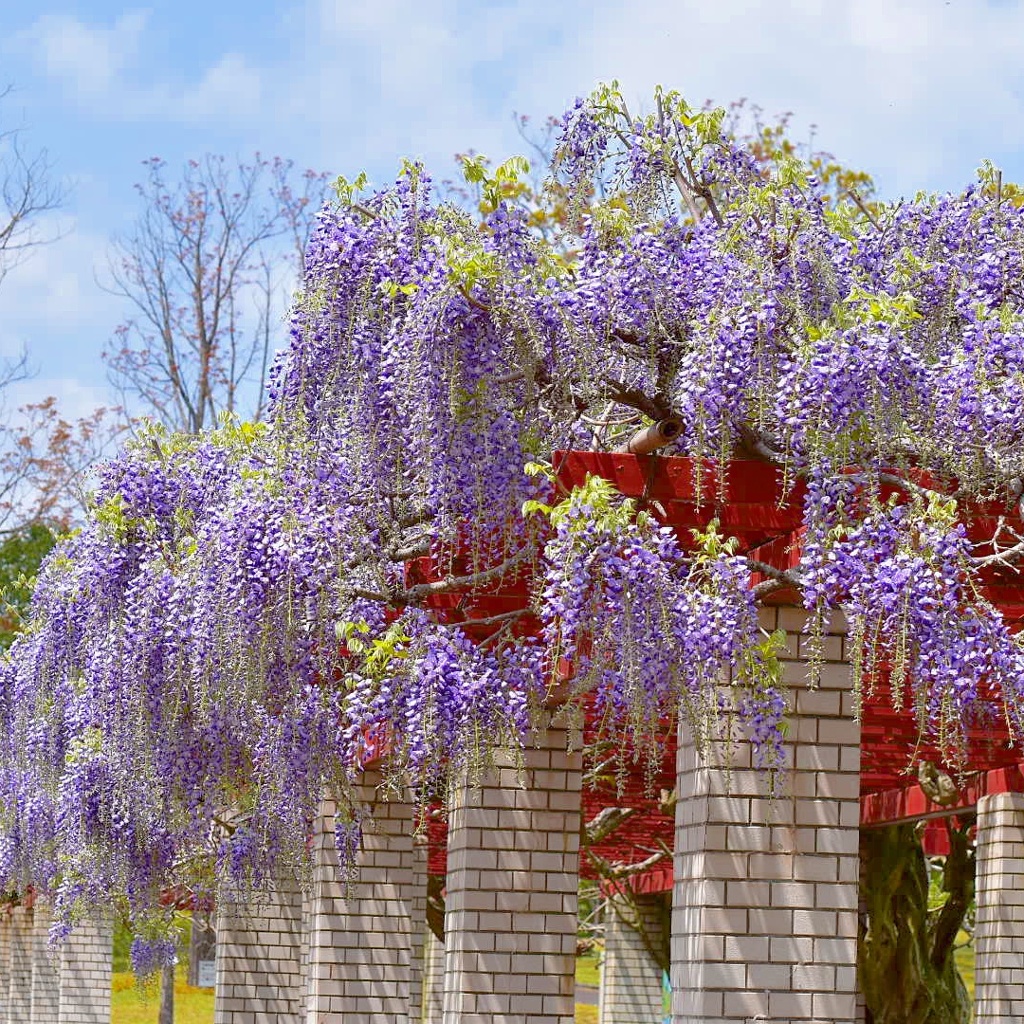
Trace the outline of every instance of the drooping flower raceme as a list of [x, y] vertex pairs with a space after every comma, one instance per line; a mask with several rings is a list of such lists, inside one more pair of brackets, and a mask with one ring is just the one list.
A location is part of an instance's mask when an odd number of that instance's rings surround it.
[[[0, 883], [12, 890], [32, 884], [51, 895], [65, 929], [91, 904], [112, 904], [137, 922], [140, 967], [166, 956], [157, 919], [162, 901], [205, 897], [225, 884], [242, 890], [307, 867], [307, 838], [325, 792], [341, 805], [340, 859], [353, 857], [361, 824], [350, 789], [370, 751], [389, 777], [433, 801], [455, 777], [479, 772], [497, 747], [524, 742], [535, 704], [556, 699], [586, 704], [622, 745], [643, 749], [679, 715], [707, 742], [739, 722], [762, 768], [782, 766], [786, 696], [778, 678], [778, 642], [757, 629], [757, 596], [774, 585], [801, 589], [812, 632], [836, 608], [847, 612], [863, 677], [887, 664], [927, 728], [956, 745], [956, 727], [995, 699], [1020, 728], [1024, 676], [1020, 647], [982, 591], [1002, 552], [1015, 559], [1012, 522], [1024, 478], [1024, 211], [994, 197], [989, 183], [862, 216], [855, 206], [828, 204], [819, 183], [792, 159], [772, 166], [722, 133], [722, 118], [661, 93], [654, 116], [634, 118], [611, 88], [566, 115], [553, 169], [570, 199], [560, 248], [551, 248], [504, 178], [487, 182], [494, 201], [482, 221], [436, 200], [424, 169], [409, 165], [392, 188], [321, 210], [306, 257], [303, 287], [271, 375], [267, 424], [228, 424], [202, 437], [169, 436], [154, 428], [105, 467], [88, 521], [52, 553], [41, 572], [27, 629], [0, 668]], [[661, 526], [656, 502], [641, 510], [597, 481], [561, 494], [553, 450], [616, 447], [649, 420], [670, 417], [684, 425], [671, 450], [726, 478], [734, 456], [772, 461], [785, 485], [806, 487], [801, 565], [755, 586], [747, 558], [712, 528], [694, 539]], [[963, 527], [977, 501], [999, 502], [1007, 534], [981, 545]]]

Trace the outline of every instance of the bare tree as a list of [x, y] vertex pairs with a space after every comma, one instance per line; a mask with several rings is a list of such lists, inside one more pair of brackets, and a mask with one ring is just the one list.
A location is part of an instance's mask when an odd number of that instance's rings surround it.
[[[6, 538], [38, 523], [51, 528], [65, 528], [82, 509], [84, 476], [114, 438], [124, 429], [119, 409], [100, 408], [73, 423], [61, 415], [53, 396], [12, 409], [8, 400], [12, 386], [32, 376], [26, 353], [0, 361], [0, 538]], [[0, 283], [11, 269], [27, 257], [33, 248], [56, 240], [58, 232], [45, 230], [45, 215], [58, 209], [64, 200], [64, 189], [53, 180], [52, 168], [45, 150], [27, 152], [22, 141], [24, 128], [8, 128], [0, 118]], [[0, 101], [11, 96], [11, 87], [0, 90]]]
[[[28, 154], [22, 144], [22, 127], [4, 127], [0, 120], [0, 282], [11, 268], [21, 261], [32, 247], [54, 240], [54, 235], [40, 230], [42, 215], [57, 209], [63, 201], [64, 189], [52, 179], [50, 162], [45, 150]], [[11, 94], [11, 87], [0, 90], [0, 101]]]
[[146, 161], [147, 179], [137, 187], [144, 205], [133, 236], [116, 244], [110, 267], [110, 290], [128, 300], [134, 309], [104, 353], [112, 383], [119, 389], [127, 407], [152, 414], [174, 428], [195, 432], [213, 424], [221, 411], [238, 412], [258, 419], [263, 411], [263, 385], [284, 287], [301, 272], [302, 257], [314, 214], [322, 204], [327, 188], [327, 176], [310, 170], [299, 174], [290, 161], [256, 157], [249, 163], [212, 155], [187, 163], [177, 184], [167, 182], [165, 162], [157, 158]]
[[[0, 400], [0, 538], [18, 532], [27, 524], [42, 523], [53, 529], [66, 529], [82, 514], [87, 504], [86, 485], [92, 469], [110, 450], [127, 428], [122, 410], [116, 407], [98, 407], [87, 415], [74, 420], [67, 420], [58, 409], [56, 397], [50, 397], [23, 405], [10, 416]], [[0, 399], [4, 387], [13, 380], [21, 364], [0, 372]]]

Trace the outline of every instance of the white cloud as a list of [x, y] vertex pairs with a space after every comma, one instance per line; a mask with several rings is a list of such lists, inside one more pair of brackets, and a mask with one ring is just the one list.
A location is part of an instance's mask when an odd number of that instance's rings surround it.
[[262, 82], [260, 72], [249, 64], [243, 55], [233, 52], [224, 53], [192, 82], [175, 80], [146, 69], [144, 58], [149, 12], [134, 11], [123, 14], [111, 26], [91, 25], [71, 15], [41, 15], [29, 28], [17, 34], [15, 44], [30, 51], [43, 72], [66, 87], [68, 100], [84, 107], [99, 120], [154, 121], [192, 125], [221, 124], [239, 120], [255, 121], [261, 114]]
[[500, 5], [471, 4], [466, 0], [393, 0], [357, 5], [344, 0], [306, 0], [305, 33], [293, 45], [295, 61], [264, 70], [268, 120], [293, 123], [281, 136], [308, 150], [311, 138], [323, 139], [319, 162], [347, 173], [369, 163], [393, 163], [400, 154], [420, 156], [448, 168], [451, 153], [471, 147], [496, 155], [525, 148], [510, 125], [513, 110], [540, 117], [555, 112], [599, 81], [618, 77], [631, 100], [643, 103], [656, 83], [678, 88], [694, 101], [748, 98], [772, 113], [795, 112], [794, 132], [806, 139], [811, 123], [818, 125], [817, 139], [844, 161], [878, 173], [888, 192], [912, 192], [922, 186], [955, 186], [966, 180], [986, 152], [1011, 157], [1024, 140], [1024, 9], [1019, 5], [993, 5], [983, 0], [830, 0], [794, 0], [784, 5], [758, 0], [587, 0], [526, 0]]
[[165, 115], [168, 120], [180, 119], [192, 123], [201, 123], [254, 118], [262, 111], [262, 79], [260, 73], [246, 62], [242, 54], [230, 53], [223, 56], [205, 72], [199, 82], [176, 93], [165, 88], [160, 91], [164, 97]]
[[34, 377], [12, 384], [2, 398], [6, 409], [13, 412], [29, 404], [37, 404], [51, 397], [55, 398], [60, 415], [70, 423], [89, 417], [98, 407], [111, 408], [117, 405], [117, 399], [111, 389], [84, 381], [75, 377], [61, 377]]
[[511, 123], [520, 80], [543, 71], [561, 23], [579, 0], [561, 6], [532, 0], [489, 6], [458, 0], [387, 0], [371, 5], [354, 5], [345, 0], [307, 0], [306, 13], [291, 51], [302, 58], [267, 75], [277, 75], [266, 93], [278, 100], [281, 119], [297, 126], [290, 139], [311, 155], [306, 160], [348, 174], [367, 167], [389, 177], [402, 155], [424, 160], [437, 175], [451, 174], [453, 153], [472, 148], [496, 157], [524, 148]]
[[781, 5], [739, 0], [709, 4], [700, 0], [654, 0], [640, 4], [603, 3], [595, 6], [567, 60], [558, 63], [556, 81], [523, 83], [525, 91], [538, 102], [560, 88], [585, 89], [597, 79], [616, 76], [634, 96], [648, 95], [656, 81], [677, 87], [699, 102], [709, 96], [722, 103], [744, 95], [771, 111], [795, 111], [802, 125], [819, 124], [821, 140], [845, 160], [880, 172], [893, 189], [913, 192], [920, 184], [953, 184], [964, 178], [986, 150], [1018, 144], [1024, 137], [1024, 109], [1021, 98], [1024, 45], [1024, 12], [1019, 5], [994, 7], [983, 1], [937, 4], [932, 0], [839, 0]]
[[497, 155], [525, 148], [510, 125], [513, 110], [540, 116], [556, 112], [599, 80], [617, 77], [635, 101], [648, 96], [656, 81], [682, 90], [695, 101], [749, 98], [771, 112], [794, 111], [798, 133], [817, 123], [819, 140], [845, 161], [878, 172], [890, 191], [913, 191], [920, 185], [959, 184], [988, 151], [1010, 156], [1024, 143], [1024, 5], [970, 0], [802, 0], [770, 5], [760, 0], [520, 0], [505, 2], [474, 0], [294, 0], [298, 6], [281, 18], [278, 56], [258, 65], [238, 42], [189, 81], [146, 63], [147, 14], [132, 10], [106, 26], [89, 25], [69, 15], [43, 15], [22, 35], [47, 73], [68, 84], [97, 117], [191, 125], [250, 136], [262, 150], [275, 148], [346, 173], [363, 166], [392, 167], [400, 154], [419, 156], [448, 170], [451, 153], [470, 147]]
[[123, 13], [110, 27], [88, 25], [71, 15], [47, 14], [40, 16], [29, 28], [18, 34], [15, 43], [32, 48], [48, 74], [59, 79], [82, 96], [100, 96], [110, 91], [125, 70], [134, 63], [138, 55], [140, 39], [147, 23], [148, 13], [141, 11]]
[[40, 226], [54, 236], [60, 235], [57, 241], [33, 250], [24, 261], [13, 268], [0, 284], [0, 358], [11, 358], [25, 350], [33, 366], [61, 364], [65, 369], [71, 364], [93, 367], [91, 376], [102, 376], [99, 361], [99, 351], [125, 313], [121, 301], [101, 289], [96, 282], [105, 269], [108, 243], [104, 236], [80, 229], [72, 218], [54, 215]]

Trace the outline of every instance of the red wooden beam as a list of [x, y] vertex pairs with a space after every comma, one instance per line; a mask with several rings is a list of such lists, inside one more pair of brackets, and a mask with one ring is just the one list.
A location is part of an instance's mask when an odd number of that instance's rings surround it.
[[863, 795], [861, 799], [861, 827], [876, 827], [903, 822], [920, 821], [949, 817], [975, 809], [981, 797], [1006, 792], [1024, 792], [1024, 762], [1013, 765], [977, 773], [968, 777], [960, 787], [957, 801], [948, 805], [940, 805], [931, 800], [917, 783], [909, 783], [905, 786]]

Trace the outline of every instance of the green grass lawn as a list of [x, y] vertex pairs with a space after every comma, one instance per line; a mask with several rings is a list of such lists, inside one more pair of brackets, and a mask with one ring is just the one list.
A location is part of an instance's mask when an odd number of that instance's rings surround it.
[[599, 959], [597, 955], [578, 956], [576, 964], [576, 979], [577, 983], [582, 985], [597, 986], [599, 983]]
[[[159, 987], [154, 985], [141, 989], [136, 986], [134, 975], [129, 972], [118, 972], [113, 975], [111, 1024], [157, 1024], [159, 1009]], [[175, 1024], [212, 1024], [214, 1017], [214, 995], [212, 989], [201, 989], [190, 986], [185, 982], [183, 970], [179, 970], [175, 986]]]
[[[159, 997], [157, 986], [139, 990], [131, 972], [114, 973], [113, 980], [112, 1011], [111, 1024], [157, 1024]], [[175, 1024], [213, 1024], [213, 990], [190, 987], [184, 980], [180, 970], [176, 986]], [[974, 989], [974, 951], [972, 947], [963, 947], [955, 953], [958, 967], [972, 997]], [[577, 959], [576, 980], [581, 984], [596, 986], [599, 980], [598, 959], [592, 956]], [[576, 1024], [598, 1024], [598, 1007], [578, 1004], [576, 1008]]]
[[[578, 984], [596, 987], [599, 983], [599, 959], [597, 955], [579, 956], [576, 962], [576, 980]], [[576, 1004], [576, 1024], [598, 1024], [598, 1007], [580, 1004]]]
[[[111, 1024], [156, 1024], [159, 1010], [159, 988], [154, 985], [141, 990], [136, 986], [134, 976], [129, 972], [118, 972], [113, 975], [112, 1008]], [[214, 1011], [213, 990], [195, 988], [185, 984], [183, 972], [179, 970], [175, 988], [175, 1024], [212, 1024]], [[581, 957], [577, 962], [577, 979], [581, 984], [598, 985], [597, 957]], [[578, 1005], [576, 1011], [576, 1024], [597, 1024], [598, 1017], [597, 1007]]]

